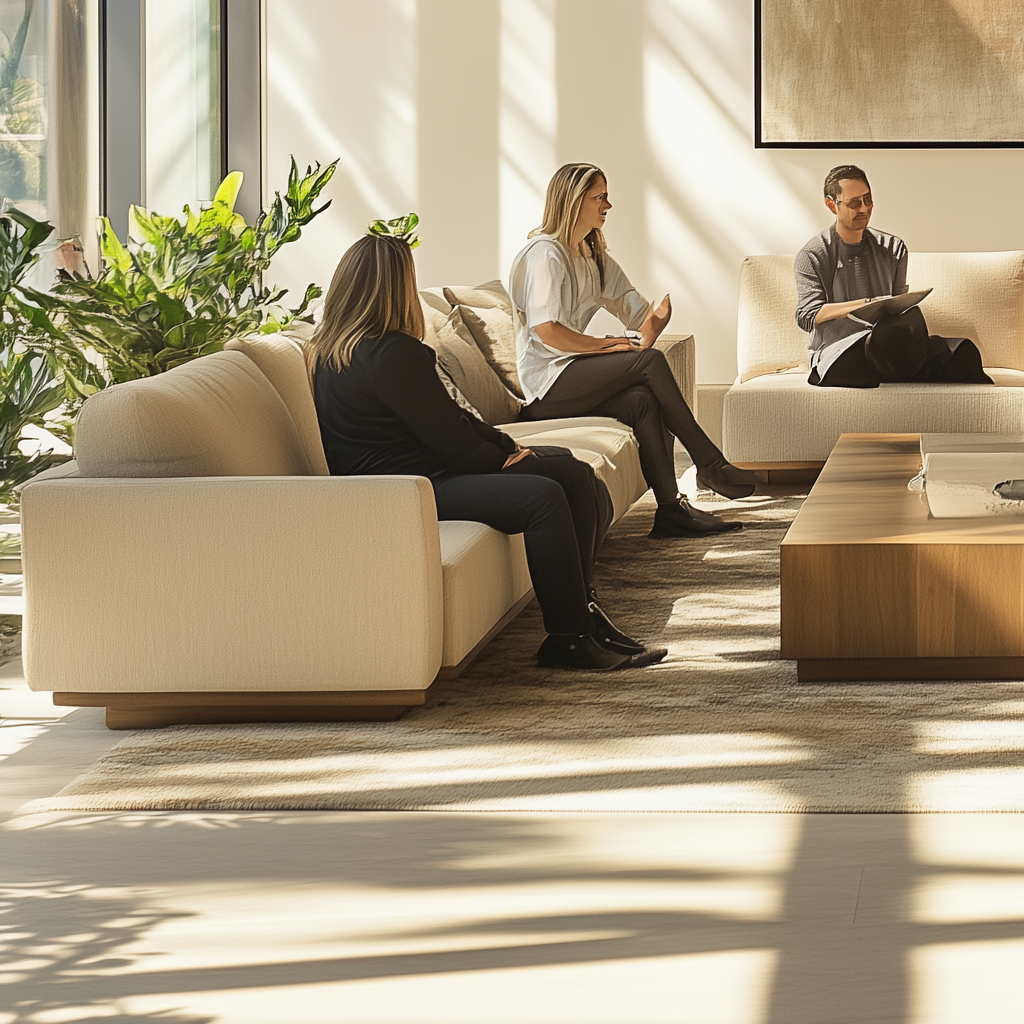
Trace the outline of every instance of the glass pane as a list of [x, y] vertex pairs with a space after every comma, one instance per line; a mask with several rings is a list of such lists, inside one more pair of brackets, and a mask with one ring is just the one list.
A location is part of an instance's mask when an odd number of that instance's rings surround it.
[[179, 213], [184, 204], [201, 205], [211, 201], [221, 177], [220, 10], [219, 0], [146, 0], [146, 206], [165, 214]]
[[47, 5], [29, 0], [0, 0], [0, 194], [34, 216], [44, 218], [47, 214], [47, 151], [48, 121], [46, 105], [49, 83]]

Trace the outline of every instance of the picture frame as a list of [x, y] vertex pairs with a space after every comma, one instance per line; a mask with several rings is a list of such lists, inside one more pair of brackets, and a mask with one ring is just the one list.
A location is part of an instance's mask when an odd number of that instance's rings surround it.
[[1024, 22], [1024, 5], [1018, 0], [866, 0], [755, 0], [755, 117], [754, 144], [756, 148], [958, 148], [1024, 148]]

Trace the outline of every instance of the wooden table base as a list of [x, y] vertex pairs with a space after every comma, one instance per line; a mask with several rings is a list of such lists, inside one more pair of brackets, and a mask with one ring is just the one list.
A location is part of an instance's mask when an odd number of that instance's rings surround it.
[[801, 680], [942, 679], [1024, 679], [1024, 516], [937, 520], [930, 515], [925, 495], [908, 491], [907, 484], [920, 468], [919, 435], [842, 435], [781, 545], [780, 559], [781, 595], [781, 657], [798, 661]]
[[822, 681], [889, 681], [986, 679], [993, 680], [1024, 680], [1024, 657], [948, 658], [909, 658], [802, 659], [797, 660], [798, 677], [801, 682]]

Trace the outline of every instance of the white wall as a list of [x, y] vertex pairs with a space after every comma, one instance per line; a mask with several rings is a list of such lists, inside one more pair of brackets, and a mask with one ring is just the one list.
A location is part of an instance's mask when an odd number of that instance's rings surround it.
[[290, 153], [301, 163], [343, 158], [329, 192], [334, 204], [298, 243], [281, 252], [272, 275], [299, 292], [310, 279], [326, 286], [339, 256], [372, 219], [417, 210], [422, 220], [418, 265], [422, 286], [506, 278], [511, 258], [540, 219], [544, 186], [554, 169], [568, 160], [590, 160], [607, 170], [614, 207], [606, 231], [612, 253], [648, 298], [670, 291], [676, 307], [671, 330], [695, 333], [701, 383], [729, 382], [734, 377], [737, 269], [746, 254], [792, 252], [830, 220], [819, 196], [826, 171], [839, 162], [858, 162], [869, 172], [877, 201], [874, 224], [901, 235], [912, 249], [938, 251], [1024, 248], [1024, 205], [1017, 199], [1024, 176], [1024, 151], [754, 150], [753, 145], [753, 23], [749, 0], [267, 0], [267, 156], [270, 187], [284, 187]]

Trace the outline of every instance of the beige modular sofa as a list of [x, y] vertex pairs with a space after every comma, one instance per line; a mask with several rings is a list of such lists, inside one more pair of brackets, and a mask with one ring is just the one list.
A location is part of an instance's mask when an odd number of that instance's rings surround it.
[[747, 257], [741, 268], [737, 351], [739, 376], [724, 398], [722, 433], [724, 452], [731, 461], [751, 468], [784, 469], [821, 465], [843, 432], [1018, 432], [1024, 430], [1024, 251], [970, 253], [910, 253], [907, 280], [912, 290], [928, 287], [935, 289], [921, 306], [932, 334], [971, 338], [979, 345], [985, 366], [996, 385], [884, 384], [877, 389], [818, 388], [808, 384], [807, 335], [797, 327], [793, 255]]
[[[75, 462], [25, 486], [21, 499], [25, 590], [24, 649], [26, 676], [32, 690], [52, 690], [55, 704], [104, 706], [111, 728], [147, 727], [190, 722], [388, 720], [419, 703], [434, 680], [454, 677], [533, 596], [521, 536], [507, 536], [476, 522], [438, 522], [430, 483], [420, 477], [329, 477], [298, 341], [277, 335], [250, 338], [153, 378], [113, 386], [87, 400], [76, 427]], [[588, 461], [609, 487], [617, 518], [646, 490], [630, 430], [609, 418], [582, 418], [505, 426], [520, 442], [564, 445]], [[692, 391], [692, 345], [667, 343], [676, 364], [690, 367], [686, 387]]]

